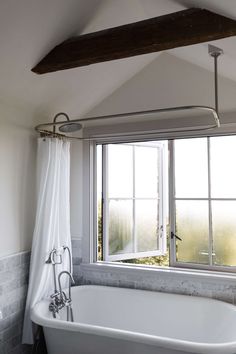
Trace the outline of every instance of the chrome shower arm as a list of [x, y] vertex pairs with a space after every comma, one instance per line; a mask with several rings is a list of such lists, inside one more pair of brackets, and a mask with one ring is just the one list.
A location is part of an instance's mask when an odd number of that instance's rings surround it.
[[[62, 115], [65, 117], [66, 117], [67, 121], [70, 121], [69, 117], [66, 113], [62, 112], [57, 113], [54, 117], [53, 122], [54, 123], [53, 128], [53, 133], [57, 132], [56, 131], [56, 124], [55, 124], [58, 117]], [[62, 124], [60, 121], [59, 124], [61, 123]]]

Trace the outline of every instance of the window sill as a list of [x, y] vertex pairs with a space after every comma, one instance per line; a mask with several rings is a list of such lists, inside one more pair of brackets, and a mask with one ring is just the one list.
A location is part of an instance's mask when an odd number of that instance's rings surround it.
[[236, 273], [223, 272], [208, 270], [193, 269], [172, 267], [163, 267], [136, 265], [126, 265], [108, 262], [97, 262], [95, 263], [81, 263], [81, 270], [85, 272], [90, 272], [109, 273], [111, 272], [123, 274], [124, 273], [131, 276], [134, 275], [154, 276], [167, 277], [177, 277], [183, 279], [188, 279], [195, 280], [200, 279], [210, 281], [236, 281]]

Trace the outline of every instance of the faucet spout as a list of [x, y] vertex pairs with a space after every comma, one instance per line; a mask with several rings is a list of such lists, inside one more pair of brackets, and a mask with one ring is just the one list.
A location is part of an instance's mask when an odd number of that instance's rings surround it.
[[62, 271], [58, 276], [59, 291], [61, 295], [62, 298], [63, 293], [61, 283], [61, 276], [65, 274], [70, 277], [69, 286], [69, 298], [66, 297], [67, 302], [68, 301], [71, 301], [71, 285], [74, 285], [75, 283], [74, 279], [71, 273], [67, 271]]

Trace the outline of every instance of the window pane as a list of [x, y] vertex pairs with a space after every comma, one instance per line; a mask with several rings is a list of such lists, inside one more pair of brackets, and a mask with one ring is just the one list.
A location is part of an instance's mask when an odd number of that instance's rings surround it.
[[175, 183], [176, 197], [186, 198], [193, 198], [208, 197], [208, 183], [207, 148], [207, 138], [194, 138], [196, 139], [191, 139], [175, 140]]
[[113, 255], [116, 254], [133, 252], [132, 234], [132, 230], [133, 224], [132, 226], [133, 205], [132, 201], [111, 200], [109, 203], [109, 255]]
[[159, 185], [158, 176], [159, 150], [156, 148], [150, 147], [136, 146], [135, 149], [135, 196], [140, 198], [157, 197], [158, 193], [158, 183]]
[[235, 158], [236, 146], [236, 136], [229, 136], [227, 137], [215, 137], [210, 139], [211, 153], [211, 177], [212, 175], [211, 183], [211, 187], [212, 197], [219, 198], [231, 198], [236, 197], [236, 162]]
[[137, 252], [149, 251], [153, 251], [159, 249], [158, 242], [158, 201], [154, 200], [140, 200], [136, 202], [135, 207], [136, 215], [135, 220], [136, 218], [136, 224], [137, 246]]
[[208, 259], [208, 201], [176, 201], [176, 234], [182, 238], [182, 242], [177, 240], [176, 253], [177, 251], [177, 260], [181, 262], [190, 262], [207, 264], [209, 262]]
[[119, 145], [121, 144], [113, 145], [108, 145], [108, 194], [110, 198], [123, 198], [132, 197], [133, 191], [133, 147], [126, 145]]
[[215, 255], [213, 259], [214, 264], [221, 265], [236, 266], [236, 201], [213, 201], [212, 204], [213, 235], [213, 246]]
[[102, 232], [102, 146], [98, 144], [97, 149], [97, 199], [97, 256], [98, 260], [102, 260], [103, 257], [102, 252], [103, 247]]

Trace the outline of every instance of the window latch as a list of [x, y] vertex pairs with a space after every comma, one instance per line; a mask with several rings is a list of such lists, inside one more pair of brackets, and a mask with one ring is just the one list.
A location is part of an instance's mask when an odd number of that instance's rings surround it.
[[174, 237], [180, 241], [182, 241], [182, 239], [173, 232], [171, 232], [171, 239], [175, 238]]

